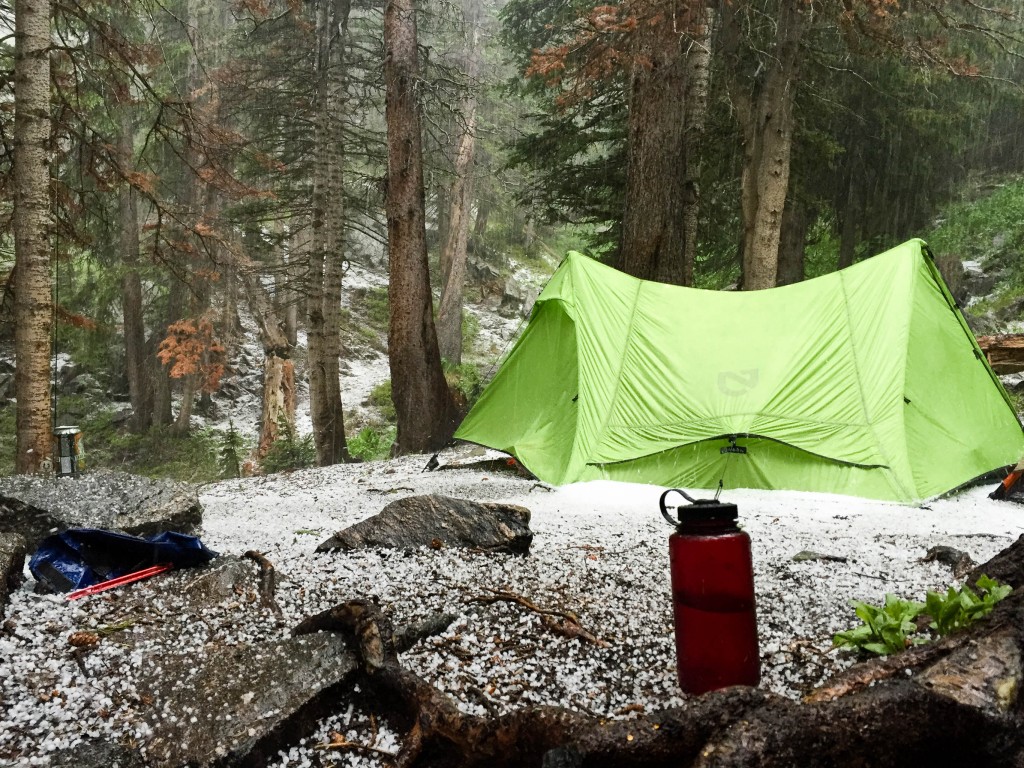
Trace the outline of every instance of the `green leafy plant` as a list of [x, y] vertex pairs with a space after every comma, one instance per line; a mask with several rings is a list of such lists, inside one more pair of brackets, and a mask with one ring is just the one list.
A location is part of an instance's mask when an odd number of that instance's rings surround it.
[[911, 645], [926, 641], [926, 638], [915, 638], [911, 636], [918, 631], [914, 621], [921, 613], [925, 606], [920, 602], [904, 600], [890, 593], [885, 596], [885, 606], [879, 607], [858, 601], [851, 601], [857, 615], [865, 623], [850, 630], [838, 633], [834, 637], [833, 641], [836, 646], [853, 648], [880, 655], [885, 655], [902, 650]]
[[841, 648], [853, 648], [863, 652], [885, 655], [900, 651], [910, 646], [928, 642], [932, 636], [921, 632], [922, 626], [917, 619], [923, 616], [932, 619], [927, 626], [938, 636], [944, 636], [963, 628], [991, 612], [995, 604], [1010, 594], [1013, 589], [982, 574], [976, 582], [978, 593], [967, 586], [959, 588], [949, 587], [945, 593], [928, 592], [925, 603], [900, 599], [887, 593], [884, 606], [879, 607], [858, 601], [850, 601], [863, 624], [834, 635], [833, 644]]
[[198, 483], [211, 482], [222, 478], [218, 455], [220, 434], [214, 429], [196, 429], [185, 435], [177, 435], [168, 427], [155, 427], [142, 434], [135, 434], [118, 431], [111, 425], [104, 428], [99, 418], [81, 423], [88, 453], [88, 467], [111, 467], [151, 477], [164, 477]]
[[389, 454], [395, 438], [396, 431], [394, 427], [388, 426], [377, 428], [368, 426], [363, 428], [352, 438], [348, 442], [349, 453], [365, 461], [372, 461], [386, 458]]
[[980, 595], [967, 586], [957, 589], [949, 587], [945, 594], [930, 591], [926, 596], [925, 611], [933, 620], [930, 627], [942, 637], [969, 625], [992, 611], [996, 603], [1005, 598], [1013, 589], [1008, 585], [1003, 585], [983, 574], [976, 583]]

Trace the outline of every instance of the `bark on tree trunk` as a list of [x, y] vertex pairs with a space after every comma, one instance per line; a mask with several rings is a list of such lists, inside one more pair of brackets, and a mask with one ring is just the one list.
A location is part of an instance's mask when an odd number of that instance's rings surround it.
[[16, 446], [15, 471], [22, 474], [39, 472], [52, 464], [52, 426], [50, 406], [50, 363], [52, 348], [52, 311], [49, 234], [50, 218], [50, 184], [48, 144], [50, 132], [50, 2], [46, 0], [17, 0], [15, 4], [15, 62], [14, 195], [13, 227], [15, 238], [15, 344]]
[[977, 342], [995, 373], [1003, 375], [1024, 371], [1024, 334], [999, 334], [977, 336]]
[[483, 198], [478, 201], [477, 214], [474, 223], [472, 237], [474, 244], [480, 241], [486, 233], [489, 218], [491, 211], [491, 205], [490, 200]]
[[[119, 193], [120, 247], [125, 270], [121, 283], [124, 328], [125, 364], [132, 410], [131, 431], [142, 434], [151, 425], [153, 414], [153, 393], [147, 364], [141, 278], [139, 271], [140, 257], [140, 235], [136, 195], [130, 183], [122, 182]], [[136, 124], [126, 109], [121, 109], [120, 121], [119, 157], [125, 171], [133, 168], [133, 138]]]
[[858, 221], [854, 179], [852, 172], [847, 181], [846, 199], [840, 218], [840, 246], [838, 264], [838, 269], [842, 269], [850, 266], [854, 263], [857, 240]]
[[687, 60], [682, 50], [681, 35], [670, 19], [653, 20], [641, 19], [631, 80], [629, 103], [626, 188], [619, 269], [639, 278], [679, 284], [684, 282], [684, 201], [686, 197], [685, 106]]
[[426, 244], [422, 144], [416, 86], [418, 78], [416, 21], [413, 0], [390, 0], [386, 3], [384, 30], [385, 54], [386, 119], [388, 143], [388, 166], [386, 208], [388, 222], [390, 319], [388, 340], [393, 399], [397, 416], [397, 436], [395, 449], [398, 454], [437, 450], [449, 440], [455, 429], [455, 407], [443, 374], [433, 317]]
[[455, 155], [454, 178], [449, 194], [449, 213], [445, 239], [443, 243], [440, 262], [442, 271], [442, 289], [437, 322], [438, 343], [441, 357], [454, 365], [462, 364], [462, 326], [463, 292], [467, 271], [467, 255], [474, 155], [477, 102], [475, 88], [479, 59], [479, 3], [472, 0], [464, 13], [464, 19], [469, 30], [466, 57], [466, 72], [470, 90], [463, 104], [462, 114], [465, 121], [458, 138]]
[[[117, 158], [121, 180], [118, 192], [119, 245], [124, 271], [121, 280], [121, 292], [126, 375], [132, 412], [128, 425], [131, 432], [142, 433], [151, 426], [153, 415], [153, 389], [146, 354], [146, 343], [140, 262], [141, 238], [136, 190], [129, 181], [129, 175], [135, 171], [134, 140], [137, 125], [132, 105], [123, 103], [129, 90], [126, 77], [115, 75], [105, 92], [117, 119]], [[106, 40], [102, 38], [96, 42], [101, 48], [101, 56], [112, 55]]]
[[686, 57], [686, 84], [684, 138], [683, 154], [686, 168], [682, 214], [684, 238], [682, 285], [692, 285], [697, 243], [697, 231], [699, 218], [700, 190], [699, 184], [700, 174], [701, 145], [704, 135], [710, 85], [712, 29], [715, 17], [713, 8], [705, 7], [700, 13]]
[[[171, 380], [169, 374], [169, 365], [163, 364], [158, 357], [157, 352], [161, 339], [154, 336], [147, 341], [146, 362], [146, 368], [153, 394], [153, 426], [166, 426], [171, 424], [173, 417]], [[172, 295], [173, 285], [179, 281], [172, 277]]]
[[810, 223], [811, 215], [805, 203], [792, 196], [787, 202], [783, 216], [780, 238], [780, 246], [776, 284], [780, 286], [796, 283], [804, 280], [804, 253], [808, 228]]
[[[182, 180], [181, 198], [183, 202], [185, 226], [181, 241], [187, 244], [182, 255], [187, 282], [182, 288], [176, 314], [171, 316], [171, 322], [187, 318], [198, 319], [207, 308], [209, 298], [208, 279], [199, 278], [200, 260], [203, 244], [199, 242], [195, 230], [206, 211], [209, 198], [206, 192], [206, 185], [199, 172], [207, 163], [206, 153], [208, 149], [203, 145], [201, 122], [206, 118], [211, 97], [208, 89], [212, 87], [205, 76], [200, 56], [205, 53], [209, 31], [202, 0], [187, 0], [188, 29], [191, 44], [186, 77], [190, 107], [190, 120], [184, 151], [186, 174]], [[182, 377], [182, 393], [178, 412], [171, 427], [172, 434], [185, 436], [190, 430], [191, 416], [200, 387], [199, 377], [193, 373]]]
[[295, 433], [295, 419], [296, 397], [293, 362], [289, 359], [291, 349], [270, 297], [256, 275], [248, 272], [241, 272], [240, 276], [245, 287], [246, 295], [250, 308], [257, 321], [265, 355], [262, 406], [260, 424], [260, 435], [256, 451], [256, 459], [260, 462], [279, 435], [281, 425], [286, 425], [291, 435]]
[[308, 261], [304, 240], [297, 231], [297, 222], [293, 221], [291, 226], [296, 226], [290, 233], [288, 239], [288, 247], [282, 250], [285, 268], [284, 315], [284, 332], [289, 344], [293, 348], [297, 346], [298, 338], [300, 292], [295, 287], [301, 284], [303, 263]]
[[[782, 216], [787, 195], [793, 132], [793, 107], [798, 74], [800, 44], [806, 24], [806, 14], [812, 11], [800, 0], [781, 0], [772, 55], [762, 64], [766, 69], [762, 86], [751, 90], [746, 81], [733, 76], [730, 81], [730, 96], [744, 134], [744, 150], [741, 186], [741, 205], [743, 216], [743, 290], [755, 290], [773, 287], [776, 279]], [[726, 3], [727, 23], [737, 24], [736, 10]], [[730, 35], [739, 35], [739, 30], [731, 30]]]
[[349, 0], [320, 0], [316, 7], [317, 64], [316, 76], [315, 163], [313, 177], [312, 235], [308, 325], [308, 349], [310, 388], [310, 407], [318, 464], [324, 466], [349, 460], [340, 387], [340, 341], [343, 244], [343, 147], [341, 106], [344, 76], [343, 58], [350, 4]]

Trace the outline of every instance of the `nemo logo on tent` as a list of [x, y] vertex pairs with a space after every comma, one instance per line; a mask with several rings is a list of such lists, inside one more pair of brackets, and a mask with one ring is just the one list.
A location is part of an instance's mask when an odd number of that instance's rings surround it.
[[759, 369], [748, 369], [739, 371], [723, 371], [718, 373], [718, 388], [721, 393], [730, 396], [741, 396], [751, 391], [759, 384]]

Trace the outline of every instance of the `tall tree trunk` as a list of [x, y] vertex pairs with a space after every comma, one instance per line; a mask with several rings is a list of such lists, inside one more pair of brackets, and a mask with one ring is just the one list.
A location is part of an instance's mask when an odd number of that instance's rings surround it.
[[805, 202], [792, 195], [786, 204], [782, 222], [776, 284], [781, 286], [801, 282], [804, 278], [804, 256], [807, 232], [811, 219], [811, 214]]
[[[132, 408], [131, 431], [142, 433], [153, 423], [153, 389], [150, 374], [151, 369], [147, 362], [141, 279], [139, 271], [140, 257], [140, 234], [136, 193], [129, 183], [123, 181], [119, 190], [120, 249], [125, 270], [121, 282], [122, 308], [124, 328], [125, 365]], [[120, 114], [119, 156], [125, 172], [133, 168], [133, 140], [135, 124], [127, 108], [121, 107]]]
[[392, 383], [392, 394], [397, 416], [397, 436], [395, 449], [399, 454], [435, 450], [443, 446], [455, 431], [455, 407], [443, 373], [433, 318], [426, 243], [422, 145], [416, 89], [418, 81], [416, 20], [413, 0], [387, 0], [384, 20], [386, 111], [388, 147], [388, 169], [386, 203], [388, 230], [390, 283], [389, 359]]
[[850, 266], [854, 263], [857, 241], [858, 219], [857, 202], [855, 192], [854, 175], [852, 169], [847, 180], [846, 198], [840, 216], [840, 245], [838, 263], [838, 268], [842, 269]]
[[619, 269], [639, 278], [682, 284], [684, 279], [684, 256], [685, 240], [683, 206], [686, 177], [684, 145], [686, 75], [686, 58], [682, 50], [682, 36], [671, 19], [640, 19], [630, 87], [626, 187]]
[[467, 254], [477, 111], [476, 86], [479, 58], [479, 0], [470, 0], [463, 16], [470, 33], [466, 53], [466, 71], [469, 87], [462, 112], [465, 121], [457, 141], [454, 170], [454, 178], [449, 195], [449, 213], [445, 239], [441, 250], [442, 290], [437, 325], [438, 341], [441, 358], [455, 365], [462, 364], [462, 327], [463, 293], [467, 270]]
[[302, 235], [297, 221], [293, 220], [291, 224], [293, 228], [289, 231], [287, 248], [283, 249], [283, 257], [285, 261], [285, 288], [283, 300], [284, 306], [282, 312], [284, 320], [284, 332], [289, 344], [294, 348], [298, 343], [299, 309], [301, 291], [299, 287], [302, 281], [303, 271], [303, 265], [308, 263], [308, 254], [305, 239]]
[[701, 143], [704, 135], [710, 85], [712, 29], [715, 17], [713, 8], [705, 7], [701, 11], [693, 33], [693, 38], [686, 59], [686, 85], [683, 152], [686, 171], [685, 175], [682, 214], [684, 237], [682, 285], [693, 285], [693, 272], [696, 253], [700, 197], [699, 179], [700, 173]]
[[[486, 233], [490, 214], [492, 209], [491, 201], [487, 198], [482, 198], [477, 201], [477, 213], [474, 222], [472, 237], [474, 247], [481, 241]], [[478, 259], [482, 254], [476, 253]]]
[[[154, 335], [147, 340], [146, 355], [146, 366], [153, 393], [153, 407], [152, 426], [168, 426], [172, 424], [173, 418], [173, 402], [172, 383], [169, 373], [170, 365], [162, 363], [157, 354], [162, 337]], [[179, 282], [174, 278], [174, 283]]]
[[314, 138], [316, 160], [313, 175], [312, 236], [308, 326], [308, 348], [311, 416], [318, 463], [323, 466], [349, 460], [344, 427], [344, 420], [340, 389], [340, 342], [343, 241], [343, 138], [341, 132], [341, 106], [344, 79], [343, 56], [350, 5], [349, 0], [321, 0], [317, 5], [316, 30], [317, 41], [316, 110]]
[[258, 324], [260, 337], [265, 354], [262, 404], [260, 424], [260, 435], [256, 451], [257, 460], [262, 460], [273, 443], [278, 437], [281, 425], [286, 425], [290, 433], [294, 435], [296, 399], [294, 365], [290, 357], [290, 347], [271, 299], [255, 274], [243, 271], [240, 275], [244, 285], [249, 306]]
[[[800, 43], [806, 24], [806, 14], [811, 12], [802, 0], [781, 0], [773, 53], [763, 64], [767, 70], [761, 86], [752, 91], [736, 73], [730, 78], [730, 95], [744, 134], [744, 150], [741, 189], [743, 221], [743, 289], [751, 291], [775, 286], [782, 218], [788, 188], [793, 132], [793, 109], [798, 73]], [[726, 11], [734, 24], [737, 20], [733, 9]]]
[[[205, 103], [208, 99], [203, 90], [205, 80], [199, 56], [205, 51], [206, 30], [200, 0], [187, 0], [187, 27], [191, 44], [186, 76], [191, 122], [188, 126], [184, 152], [186, 166], [182, 184], [181, 196], [187, 228], [182, 234], [182, 242], [190, 244], [183, 254], [188, 284], [183, 286], [177, 302], [172, 302], [170, 323], [189, 317], [197, 318], [205, 308], [198, 292], [203, 284], [196, 276], [201, 245], [196, 244], [192, 229], [199, 222], [201, 201], [205, 198], [202, 181], [198, 172], [205, 162], [199, 134], [200, 122], [205, 111]], [[182, 394], [178, 413], [171, 428], [174, 434], [183, 435], [188, 433], [199, 383], [197, 374], [182, 376]]]
[[52, 427], [50, 405], [50, 372], [52, 321], [49, 236], [50, 212], [48, 139], [50, 134], [50, 4], [48, 0], [15, 0], [15, 67], [14, 198], [13, 226], [15, 237], [15, 342], [16, 446], [15, 469], [17, 473], [35, 473], [52, 464]]

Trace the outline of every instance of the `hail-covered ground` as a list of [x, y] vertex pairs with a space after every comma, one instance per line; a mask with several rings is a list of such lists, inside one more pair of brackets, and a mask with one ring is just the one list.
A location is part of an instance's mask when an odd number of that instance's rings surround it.
[[[280, 617], [244, 599], [197, 616], [176, 608], [180, 587], [195, 574], [181, 571], [75, 602], [34, 594], [28, 583], [13, 594], [0, 635], [0, 765], [48, 764], [54, 755], [68, 756], [80, 742], [99, 739], [144, 747], [149, 734], [141, 713], [146, 706], [135, 686], [162, 642], [202, 655], [287, 636], [300, 619], [353, 597], [376, 598], [399, 626], [442, 610], [458, 617], [444, 633], [422, 641], [402, 656], [404, 663], [476, 714], [498, 713], [534, 704], [561, 705], [603, 717], [629, 717], [681, 703], [676, 678], [667, 555], [668, 528], [658, 512], [659, 487], [598, 482], [551, 488], [487, 464], [423, 471], [429, 456], [415, 457], [222, 482], [202, 490], [204, 543], [223, 554], [262, 551], [282, 575], [277, 588]], [[983, 562], [1024, 532], [1024, 514], [1018, 506], [989, 500], [983, 487], [918, 508], [819, 494], [733, 490], [722, 497], [738, 505], [743, 526], [752, 539], [764, 688], [795, 699], [852, 660], [831, 647], [832, 634], [856, 622], [849, 600], [881, 601], [887, 592], [918, 599], [953, 582], [950, 567], [921, 559], [932, 545], [950, 545]], [[494, 555], [453, 549], [381, 550], [317, 554], [314, 547], [336, 530], [374, 514], [397, 497], [425, 493], [514, 503], [531, 509], [534, 539], [529, 556]], [[381, 754], [324, 749], [332, 732], [385, 752], [395, 752], [402, 734], [370, 714], [355, 695], [310, 735], [279, 754], [276, 765], [383, 765]], [[602, 644], [552, 634], [535, 613], [517, 604], [479, 602], [493, 590], [509, 591], [542, 608], [571, 612]], [[109, 630], [93, 652], [76, 657], [67, 640], [76, 630]], [[805, 549], [842, 559], [793, 560]], [[201, 704], [191, 716], [204, 718]]]

